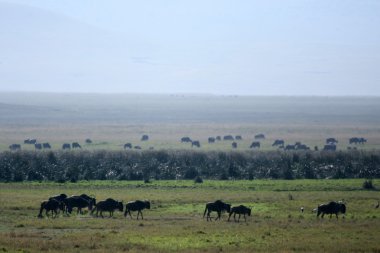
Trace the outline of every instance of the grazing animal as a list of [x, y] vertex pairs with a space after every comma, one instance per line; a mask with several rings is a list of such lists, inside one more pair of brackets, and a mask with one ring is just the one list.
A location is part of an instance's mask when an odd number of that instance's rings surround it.
[[76, 206], [77, 210], [77, 213], [83, 214], [82, 209], [83, 208], [87, 207], [91, 212], [93, 205], [92, 206], [92, 201], [88, 201], [85, 199], [79, 196], [72, 196], [63, 200], [64, 203], [66, 207], [66, 211], [67, 213], [71, 213], [74, 207], [75, 208]]
[[125, 209], [124, 216], [127, 217], [128, 213], [132, 220], [131, 211], [138, 211], [137, 218], [138, 220], [139, 218], [139, 214], [141, 214], [141, 218], [143, 219], [143, 217], [142, 210], [146, 208], [146, 209], [150, 209], [150, 202], [145, 200], [146, 201], [136, 200], [137, 201], [128, 202], [126, 205]]
[[63, 200], [67, 198], [67, 195], [63, 193], [63, 194], [53, 196], [49, 198], [49, 200], [53, 199], [59, 201], [59, 202], [63, 202]]
[[208, 143], [215, 143], [215, 138], [213, 137], [209, 137], [208, 139]]
[[43, 146], [42, 145], [41, 143], [36, 143], [34, 144], [35, 146], [36, 151], [37, 150], [41, 150]]
[[134, 149], [141, 150], [142, 149], [141, 146], [134, 146]]
[[254, 139], [258, 140], [259, 139], [265, 139], [265, 135], [263, 134], [258, 134], [254, 136]]
[[283, 146], [284, 144], [284, 140], [280, 139], [276, 139], [272, 145], [273, 146]]
[[91, 197], [85, 194], [81, 194], [82, 195], [78, 196], [88, 201], [89, 202], [93, 202], [91, 203], [93, 207], [94, 206], [96, 205], [96, 198]]
[[132, 149], [132, 144], [131, 143], [128, 143], [124, 144], [124, 149], [128, 149], [126, 148]]
[[229, 215], [228, 222], [233, 213], [234, 215], [234, 220], [236, 223], [236, 214], [240, 215], [239, 216], [237, 221], [239, 222], [240, 220], [241, 215], [243, 214], [243, 216], [246, 222], [246, 213], [249, 216], [251, 216], [251, 208], [249, 208], [243, 205], [239, 205], [239, 206], [232, 207], [230, 213], [229, 211]]
[[237, 148], [237, 144], [238, 143], [234, 142], [230, 145], [232, 145], [232, 148], [236, 149]]
[[340, 202], [336, 202], [332, 201], [327, 204], [322, 204], [318, 206], [317, 211], [317, 216], [318, 218], [320, 214], [322, 218], [323, 218], [325, 214], [330, 214], [330, 219], [333, 213], [334, 215], [335, 213], [337, 220], [338, 218], [338, 213], [346, 214], [346, 205]]
[[77, 149], [81, 149], [81, 145], [77, 142], [73, 142], [72, 144], [72, 148], [74, 149], [79, 148]]
[[96, 210], [96, 216], [97, 218], [100, 211], [100, 217], [104, 218], [103, 214], [103, 211], [108, 211], [109, 213], [109, 217], [112, 217], [115, 210], [119, 210], [121, 213], [123, 210], [123, 203], [115, 200], [111, 198], [109, 198], [103, 201], [99, 201], [94, 208], [91, 213], [94, 213]]
[[326, 140], [326, 144], [334, 144], [338, 143], [338, 140], [334, 138], [327, 138]]
[[67, 149], [71, 149], [71, 145], [69, 143], [65, 143], [62, 145], [62, 149], [64, 150]]
[[10, 150], [13, 151], [21, 150], [21, 145], [19, 144], [11, 144], [9, 147]]
[[260, 144], [261, 146], [260, 142], [255, 141], [257, 142], [252, 142], [250, 146], [250, 148], [260, 148]]
[[235, 140], [242, 140], [242, 136], [241, 135], [237, 135], [236, 137], [235, 135]]
[[141, 137], [141, 141], [148, 141], [149, 140], [149, 136], [148, 135], [144, 135]]
[[92, 144], [92, 140], [88, 138], [84, 141], [88, 144]]
[[195, 146], [199, 148], [200, 148], [200, 142], [198, 141], [192, 141], [192, 147]]
[[211, 212], [213, 211], [217, 212], [218, 216], [215, 220], [219, 219], [219, 221], [221, 217], [221, 213], [224, 211], [230, 212], [231, 208], [231, 205], [223, 202], [220, 200], [216, 200], [218, 201], [207, 203], [205, 209], [203, 217], [204, 218], [207, 211], [207, 221], [212, 219], [210, 215]]
[[231, 135], [227, 135], [223, 137], [223, 140], [234, 140], [234, 137]]
[[216, 136], [215, 140], [216, 138], [216, 141], [221, 141], [221, 136]]
[[63, 203], [58, 201], [54, 199], [51, 199], [41, 202], [40, 211], [38, 215], [39, 218], [43, 218], [42, 213], [45, 208], [46, 212], [46, 216], [48, 216], [49, 211], [51, 211], [51, 214], [54, 215], [55, 218], [58, 214], [59, 209], [63, 210]]
[[44, 149], [51, 149], [51, 145], [48, 143], [44, 143], [42, 144]]
[[192, 142], [191, 138], [189, 137], [182, 137], [181, 140], [182, 143], [186, 142], [184, 143]]

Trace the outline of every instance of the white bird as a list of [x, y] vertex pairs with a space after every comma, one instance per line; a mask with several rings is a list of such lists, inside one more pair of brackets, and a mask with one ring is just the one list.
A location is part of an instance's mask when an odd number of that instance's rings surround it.
[[304, 207], [301, 207], [300, 209], [303, 214], [304, 211]]
[[379, 208], [380, 204], [378, 200], [377, 206], [376, 204], [375, 208]]

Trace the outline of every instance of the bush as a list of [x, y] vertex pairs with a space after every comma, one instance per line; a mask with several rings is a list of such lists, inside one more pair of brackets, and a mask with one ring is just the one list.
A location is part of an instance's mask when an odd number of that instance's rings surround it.
[[367, 180], [366, 179], [363, 183], [363, 189], [371, 190], [375, 189], [375, 188], [371, 179]]

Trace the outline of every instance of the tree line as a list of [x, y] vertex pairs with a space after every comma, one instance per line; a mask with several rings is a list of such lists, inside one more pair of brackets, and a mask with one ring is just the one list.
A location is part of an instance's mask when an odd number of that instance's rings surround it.
[[32, 151], [0, 152], [0, 181], [4, 182], [29, 181], [55, 181], [59, 182], [85, 180], [151, 180], [193, 179], [195, 178], [227, 180], [232, 179], [260, 179], [264, 178], [281, 179], [312, 179], [335, 178], [380, 178], [380, 151], [299, 152], [282, 152], [278, 151], [258, 152], [250, 151], [240, 152], [171, 150], [127, 151], [107, 151], [58, 151], [36, 152]]

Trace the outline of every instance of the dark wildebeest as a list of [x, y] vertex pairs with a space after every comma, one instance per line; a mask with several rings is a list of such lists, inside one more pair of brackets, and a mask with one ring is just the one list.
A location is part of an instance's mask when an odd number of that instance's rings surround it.
[[141, 146], [134, 146], [134, 150], [135, 149], [141, 150], [142, 149]]
[[49, 200], [53, 199], [59, 201], [59, 202], [63, 202], [63, 200], [67, 198], [67, 195], [65, 194], [59, 194], [61, 195], [56, 195], [49, 198]]
[[96, 205], [96, 198], [91, 197], [85, 194], [81, 194], [82, 195], [78, 196], [88, 201], [89, 202], [93, 202], [91, 203], [93, 207], [94, 206]]
[[236, 221], [236, 215], [237, 213], [239, 215], [238, 220], [239, 223], [240, 217], [243, 213], [243, 216], [246, 222], [246, 217], [245, 215], [251, 216], [251, 208], [249, 208], [243, 205], [239, 205], [239, 206], [232, 207], [229, 216], [228, 221], [229, 221], [232, 214], [234, 214], [234, 221]]
[[276, 139], [272, 145], [273, 146], [283, 146], [284, 144], [284, 140], [280, 139]]
[[236, 142], [232, 142], [232, 144], [231, 144], [233, 149], [236, 149], [237, 147], [237, 143]]
[[294, 145], [286, 145], [285, 150], [295, 150], [296, 148], [296, 146]]
[[92, 144], [92, 140], [88, 138], [85, 140], [86, 145], [87, 144]]
[[111, 198], [109, 198], [103, 201], [99, 201], [94, 208], [91, 213], [95, 212], [96, 210], [96, 214], [97, 218], [100, 211], [100, 217], [104, 218], [104, 216], [102, 214], [103, 211], [108, 211], [109, 213], [109, 217], [112, 217], [114, 212], [114, 211], [118, 209], [121, 213], [123, 210], [123, 203], [115, 200]]
[[141, 137], [141, 141], [148, 141], [149, 140], [149, 136], [148, 135], [144, 135]]
[[307, 145], [299, 143], [299, 145], [298, 143], [295, 147], [296, 150], [310, 150], [310, 146], [309, 148]]
[[35, 146], [36, 151], [37, 150], [41, 150], [42, 148], [42, 144], [40, 143], [36, 143], [34, 144]]
[[192, 147], [195, 146], [199, 148], [200, 148], [200, 142], [196, 140], [197, 141], [192, 141]]
[[83, 214], [81, 209], [87, 207], [89, 211], [91, 211], [93, 206], [92, 203], [94, 202], [90, 201], [89, 201], [79, 196], [72, 196], [63, 200], [64, 203], [66, 207], [66, 211], [67, 213], [71, 213], [74, 207], [75, 208], [76, 206], [77, 210], [77, 213]]
[[51, 149], [51, 145], [48, 143], [44, 143], [42, 144], [44, 149]]
[[126, 148], [132, 149], [132, 144], [131, 143], [128, 143], [124, 144], [124, 149], [128, 149]]
[[191, 138], [189, 137], [182, 137], [181, 140], [182, 143], [187, 143], [192, 142]]
[[52, 215], [55, 214], [54, 217], [56, 217], [60, 209], [62, 210], [64, 209], [63, 204], [63, 203], [58, 201], [54, 199], [50, 199], [45, 201], [44, 201], [41, 203], [40, 210], [38, 217], [40, 218], [44, 217], [42, 215], [42, 213], [45, 208], [46, 212], [46, 215], [47, 217], [50, 210]]
[[242, 136], [240, 135], [236, 135], [235, 138], [235, 140], [242, 140]]
[[73, 142], [72, 144], [72, 148], [74, 149], [79, 148], [77, 149], [81, 149], [81, 145], [77, 142]]
[[254, 136], [254, 139], [265, 139], [265, 135], [263, 134], [258, 134]]
[[334, 138], [327, 138], [326, 140], [326, 144], [334, 144], [338, 143], [338, 140]]
[[64, 150], [67, 149], [71, 149], [71, 145], [69, 143], [65, 143], [62, 145], [62, 149]]
[[223, 137], [223, 140], [234, 140], [234, 137], [231, 135], [227, 135]]
[[208, 139], [208, 143], [215, 143], [215, 138], [213, 137], [209, 137]]
[[324, 146], [323, 150], [326, 151], [336, 151], [336, 145], [332, 144], [327, 144], [329, 145], [324, 145]]
[[252, 145], [251, 143], [250, 148], [260, 148], [260, 142], [252, 142]]
[[216, 136], [215, 140], [216, 138], [216, 141], [221, 141], [221, 136]]
[[124, 216], [127, 217], [128, 213], [132, 220], [131, 211], [138, 211], [137, 218], [137, 219], [139, 218], [139, 214], [141, 214], [141, 218], [143, 219], [143, 217], [142, 210], [146, 208], [146, 209], [150, 209], [150, 202], [145, 200], [146, 201], [136, 200], [137, 201], [128, 202], [126, 205], [125, 209]]
[[35, 139], [26, 139], [25, 141], [24, 139], [24, 144], [33, 144], [37, 143], [37, 140]]
[[220, 221], [222, 211], [225, 211], [230, 212], [231, 208], [231, 205], [225, 203], [220, 200], [216, 200], [218, 201], [207, 203], [205, 209], [203, 217], [204, 218], [207, 211], [207, 222], [209, 219], [212, 220], [210, 213], [213, 211], [217, 212], [218, 216], [215, 220], [219, 219]]
[[21, 150], [21, 145], [19, 144], [11, 144], [9, 147], [10, 150], [13, 151]]
[[345, 204], [340, 202], [335, 202], [333, 201], [327, 204], [322, 204], [318, 206], [317, 211], [317, 216], [318, 218], [320, 214], [322, 214], [321, 216], [323, 219], [325, 213], [326, 214], [330, 214], [330, 219], [333, 213], [334, 215], [335, 213], [337, 220], [338, 218], [338, 213], [346, 214], [346, 208]]

